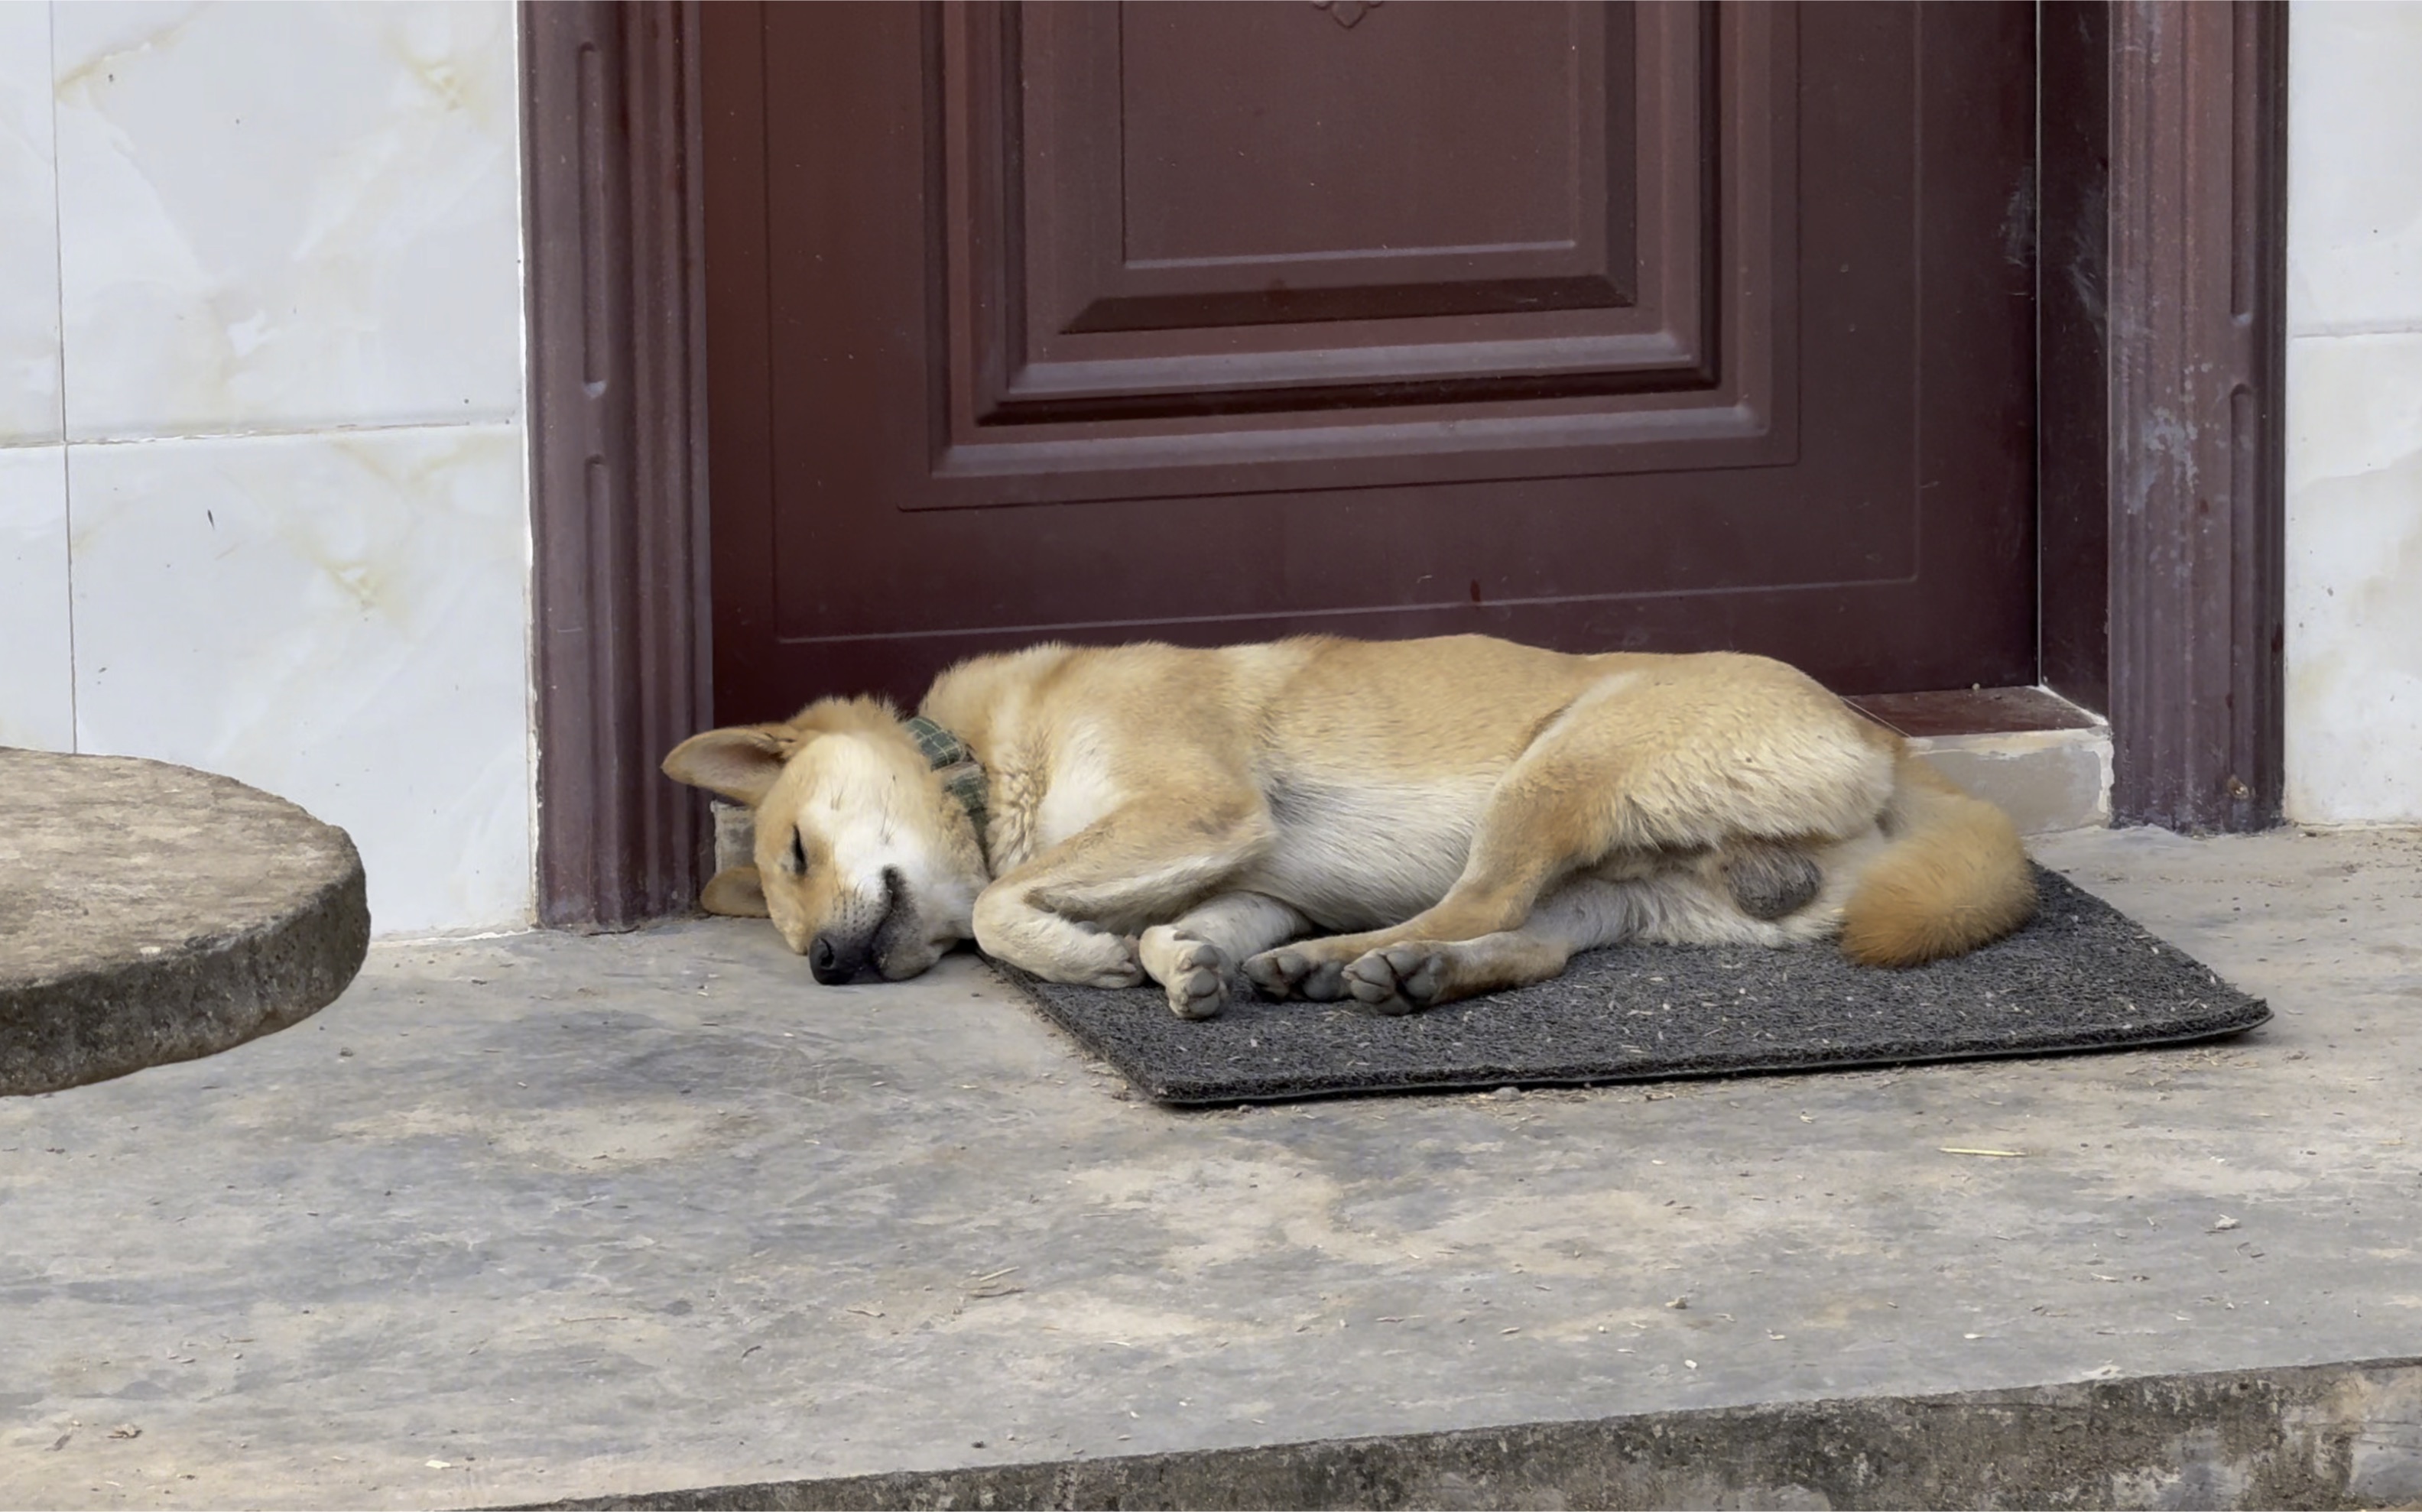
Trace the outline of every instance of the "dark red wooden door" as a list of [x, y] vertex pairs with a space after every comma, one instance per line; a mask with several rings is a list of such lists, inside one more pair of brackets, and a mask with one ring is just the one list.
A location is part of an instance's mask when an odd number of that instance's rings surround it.
[[1215, 643], [1314, 630], [1383, 638], [1475, 629], [1571, 649], [1749, 649], [1785, 655], [1848, 691], [2033, 682], [2032, 11], [2028, 5], [1279, 4], [717, 5], [705, 8], [711, 466], [718, 715], [770, 717], [827, 690], [917, 691], [952, 658], [1044, 638]]

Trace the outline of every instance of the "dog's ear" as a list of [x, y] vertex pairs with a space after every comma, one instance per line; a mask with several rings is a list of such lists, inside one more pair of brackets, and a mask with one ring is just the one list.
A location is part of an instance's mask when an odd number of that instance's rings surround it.
[[662, 763], [662, 770], [674, 780], [704, 789], [754, 809], [776, 780], [796, 744], [783, 727], [744, 726], [714, 730], [692, 736], [674, 748]]
[[719, 871], [702, 890], [700, 904], [710, 913], [728, 917], [770, 918], [770, 910], [763, 889], [761, 873], [753, 864], [739, 864]]

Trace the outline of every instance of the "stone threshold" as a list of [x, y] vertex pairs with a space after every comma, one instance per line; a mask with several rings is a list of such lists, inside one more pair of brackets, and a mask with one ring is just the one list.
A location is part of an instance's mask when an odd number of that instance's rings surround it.
[[1977, 688], [1924, 693], [1861, 696], [1848, 700], [1854, 708], [1909, 738], [1911, 748], [1961, 787], [2000, 806], [2013, 817], [2022, 834], [2035, 835], [2109, 826], [2113, 766], [2111, 730], [2100, 717], [2041, 687]]

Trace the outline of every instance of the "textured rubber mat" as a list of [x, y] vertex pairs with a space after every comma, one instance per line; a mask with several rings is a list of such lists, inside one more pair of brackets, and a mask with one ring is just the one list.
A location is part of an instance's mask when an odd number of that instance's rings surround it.
[[1578, 955], [1560, 979], [1393, 1018], [1333, 1003], [1237, 1001], [1214, 1020], [1184, 1021], [1169, 1012], [1158, 986], [1109, 989], [1053, 984], [994, 963], [1050, 1017], [1157, 1101], [1186, 1104], [1285, 1099], [1376, 1092], [1581, 1084], [2047, 1054], [2178, 1043], [2240, 1033], [2267, 1020], [2270, 1009], [2060, 876], [2037, 868], [2041, 905], [2035, 921], [2006, 939], [1965, 956], [1906, 971], [1855, 968], [1831, 945], [1787, 948], [1618, 947]]

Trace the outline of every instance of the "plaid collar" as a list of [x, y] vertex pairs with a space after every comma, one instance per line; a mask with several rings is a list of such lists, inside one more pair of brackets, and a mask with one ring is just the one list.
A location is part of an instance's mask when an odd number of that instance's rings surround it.
[[985, 771], [964, 741], [925, 717], [916, 715], [903, 723], [932, 768], [939, 774], [945, 789], [966, 810], [974, 826], [980, 843], [986, 839], [987, 803], [987, 783]]

